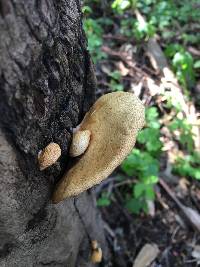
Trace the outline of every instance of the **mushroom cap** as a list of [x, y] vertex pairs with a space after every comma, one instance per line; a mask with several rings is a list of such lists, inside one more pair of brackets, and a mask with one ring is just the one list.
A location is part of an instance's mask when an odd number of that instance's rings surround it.
[[88, 130], [80, 131], [79, 129], [77, 132], [73, 133], [73, 137], [72, 142], [69, 153], [71, 157], [76, 157], [84, 153], [89, 145], [91, 132]]
[[92, 240], [91, 244], [92, 250], [91, 257], [90, 259], [92, 263], [98, 263], [102, 261], [102, 255], [103, 257], [102, 250], [99, 245], [97, 241], [98, 240]]
[[135, 143], [138, 131], [144, 126], [145, 120], [145, 110], [142, 103], [134, 94], [126, 92], [115, 92], [104, 95], [98, 99], [85, 116], [81, 124], [81, 130], [89, 130], [91, 133], [91, 137], [89, 146], [87, 150], [69, 171], [68, 171], [57, 185], [53, 195], [53, 202], [57, 203], [61, 201], [65, 198], [75, 196], [97, 184], [98, 184], [112, 173], [115, 168], [122, 162], [132, 149]]
[[102, 254], [102, 249], [100, 248], [96, 248], [98, 249], [93, 250], [91, 254], [91, 258], [90, 259], [92, 263], [100, 263], [102, 260], [103, 252]]
[[53, 142], [51, 143], [49, 143], [40, 153], [39, 151], [38, 158], [39, 166], [40, 170], [43, 170], [52, 165], [56, 162], [61, 155], [61, 149], [59, 145]]

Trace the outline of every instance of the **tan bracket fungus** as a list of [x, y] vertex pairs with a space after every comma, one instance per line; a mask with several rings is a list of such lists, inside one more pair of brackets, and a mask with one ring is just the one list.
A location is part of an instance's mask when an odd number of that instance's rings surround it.
[[134, 94], [126, 92], [117, 92], [104, 95], [98, 99], [85, 116], [81, 124], [80, 131], [87, 130], [91, 132], [90, 144], [86, 151], [69, 171], [68, 171], [57, 185], [53, 195], [53, 203], [57, 203], [68, 197], [75, 196], [99, 183], [111, 174], [114, 169], [122, 162], [132, 149], [135, 143], [138, 131], [144, 126], [145, 120], [145, 111], [142, 103]]
[[53, 142], [51, 143], [49, 143], [43, 150], [38, 153], [38, 161], [40, 170], [43, 170], [49, 167], [54, 164], [58, 160], [61, 155], [61, 149], [59, 145]]
[[95, 240], [94, 239], [91, 243], [92, 251], [90, 261], [91, 259], [91, 262], [95, 264], [96, 263], [100, 263], [102, 261], [102, 257], [103, 255], [102, 250], [97, 241]]

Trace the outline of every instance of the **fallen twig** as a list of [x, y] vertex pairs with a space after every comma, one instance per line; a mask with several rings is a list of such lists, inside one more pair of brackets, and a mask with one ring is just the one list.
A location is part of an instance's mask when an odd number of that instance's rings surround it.
[[159, 183], [162, 187], [181, 210], [186, 218], [187, 218], [187, 220], [191, 225], [194, 229], [200, 232], [200, 217], [199, 213], [195, 210], [191, 208], [187, 207], [180, 202], [177, 198], [174, 193], [169, 187], [165, 181], [161, 178], [159, 178]]
[[119, 58], [126, 64], [127, 64], [127, 66], [136, 71], [136, 75], [137, 74], [139, 73], [140, 75], [147, 76], [147, 75], [144, 71], [137, 67], [135, 63], [134, 63], [132, 59], [128, 54], [127, 52], [117, 51], [115, 51], [107, 46], [102, 46], [101, 50], [111, 56]]

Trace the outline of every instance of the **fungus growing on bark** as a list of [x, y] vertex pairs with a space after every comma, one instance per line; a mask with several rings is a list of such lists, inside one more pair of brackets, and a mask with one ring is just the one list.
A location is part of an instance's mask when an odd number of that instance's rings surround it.
[[83, 131], [79, 130], [74, 133], [73, 134], [72, 144], [71, 145], [70, 150], [69, 152], [71, 157], [76, 157], [84, 153], [89, 145], [91, 132], [89, 130], [85, 130]]
[[143, 126], [145, 122], [145, 116], [144, 107], [140, 100], [132, 93], [124, 92], [116, 92], [114, 93], [110, 93], [100, 97], [85, 116], [80, 126], [80, 130], [89, 130], [91, 133], [91, 138], [89, 146], [86, 151], [68, 172], [63, 177], [56, 187], [53, 196], [53, 202], [57, 203], [61, 201], [65, 198], [75, 196], [97, 184], [109, 176], [116, 167], [121, 164], [121, 163], [130, 152], [135, 144], [137, 133]]
[[48, 144], [43, 150], [38, 153], [38, 158], [39, 166], [40, 170], [43, 170], [52, 165], [56, 162], [61, 155], [61, 149], [59, 145], [55, 143], [51, 142], [53, 143]]
[[95, 240], [93, 240], [91, 245], [92, 249], [91, 257], [90, 259], [92, 263], [100, 263], [102, 260], [102, 250], [99, 246], [98, 242]]

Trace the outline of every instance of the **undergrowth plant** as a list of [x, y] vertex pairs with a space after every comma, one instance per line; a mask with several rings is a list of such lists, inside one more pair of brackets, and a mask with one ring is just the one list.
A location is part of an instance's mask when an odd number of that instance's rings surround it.
[[[200, 32], [198, 26], [200, 22], [199, 9], [194, 7], [199, 5], [198, 0], [193, 0], [189, 1], [153, 0], [109, 0], [106, 7], [109, 18], [103, 17], [95, 18], [92, 10], [89, 6], [100, 5], [101, 1], [97, 0], [93, 1], [89, 0], [85, 0], [85, 5], [83, 9], [85, 15], [84, 22], [84, 27], [88, 40], [88, 47], [91, 53], [94, 62], [96, 63], [107, 56], [100, 50], [103, 42], [102, 36], [105, 30], [106, 25], [116, 23], [116, 15], [120, 16], [119, 27], [119, 31], [122, 35], [142, 41], [147, 39], [157, 33], [158, 33], [165, 42], [166, 53], [175, 72], [178, 79], [185, 90], [189, 96], [188, 90], [194, 86], [196, 73], [200, 67], [200, 60], [195, 61], [192, 56], [185, 47], [190, 44], [194, 45], [200, 43]], [[145, 17], [147, 22], [139, 22], [134, 15], [134, 10], [137, 8]], [[178, 40], [179, 44], [170, 44], [174, 43], [174, 39]], [[193, 25], [194, 30], [192, 32], [189, 25]]]
[[118, 71], [112, 71], [114, 72], [110, 72], [108, 75], [110, 78], [109, 87], [110, 87], [112, 91], [123, 91], [123, 89], [124, 89], [122, 84], [121, 81], [121, 73]]
[[104, 58], [106, 58], [106, 54], [100, 50], [103, 43], [102, 36], [103, 32], [103, 28], [102, 27], [98, 22], [99, 21], [91, 18], [88, 18], [84, 20], [84, 29], [87, 35], [88, 43], [88, 48], [90, 52], [93, 59], [94, 63], [96, 63], [100, 60]]
[[174, 164], [173, 169], [174, 173], [178, 174], [185, 177], [190, 177], [200, 180], [200, 154], [196, 152], [193, 153], [188, 155], [181, 158], [182, 157], [178, 157], [176, 160], [176, 163]]
[[138, 136], [137, 141], [141, 147], [140, 149], [134, 148], [131, 153], [124, 161], [121, 166], [121, 169], [130, 177], [134, 177], [138, 180], [136, 184], [131, 185], [131, 194], [129, 191], [126, 195], [125, 205], [129, 211], [134, 213], [138, 213], [142, 210], [147, 213], [147, 200], [153, 200], [155, 197], [154, 189], [154, 185], [158, 182], [159, 166], [159, 156], [161, 155], [162, 143], [160, 140], [160, 128], [161, 126], [158, 119], [158, 112], [156, 107], [151, 107], [146, 110], [146, 128], [141, 131]]
[[182, 156], [177, 156], [176, 160], [172, 167], [173, 172], [178, 175], [194, 179], [200, 179], [200, 152], [197, 152], [195, 149], [194, 139], [195, 137], [192, 131], [192, 126], [185, 117], [181, 116], [181, 118], [179, 117], [179, 113], [182, 112], [181, 106], [178, 99], [173, 96], [173, 92], [171, 93], [166, 92], [165, 95], [167, 100], [166, 107], [169, 108], [175, 112], [174, 118], [171, 121], [168, 126], [168, 128], [171, 132], [172, 135], [179, 145]]
[[175, 73], [186, 94], [187, 94], [187, 89], [193, 87], [195, 83], [195, 79], [194, 62], [192, 55], [187, 51], [185, 49], [182, 45], [178, 44], [171, 44], [166, 47], [166, 48], [165, 52], [166, 56], [170, 59]]
[[[111, 33], [108, 31], [114, 27], [114, 32], [131, 39], [135, 42], [144, 42], [156, 34], [160, 36], [165, 54], [168, 59], [179, 82], [183, 88], [186, 96], [190, 98], [190, 89], [194, 87], [196, 80], [197, 73], [200, 69], [200, 60], [195, 60], [192, 55], [187, 49], [187, 46], [200, 44], [200, 31], [198, 31], [200, 22], [199, 9], [194, 7], [199, 5], [199, 0], [179, 0], [175, 1], [169, 0], [110, 0], [106, 1], [106, 8], [99, 17], [95, 12], [95, 5], [97, 10], [101, 9], [101, 0], [85, 0], [85, 6], [83, 7], [84, 17], [84, 27], [88, 40], [88, 48], [92, 56], [93, 61], [96, 63], [106, 58], [106, 54], [101, 50], [103, 43], [103, 35]], [[129, 211], [133, 213], [147, 212], [147, 200], [155, 200], [155, 192], [154, 187], [158, 181], [160, 168], [160, 157], [162, 153], [161, 130], [160, 115], [156, 106], [153, 106], [146, 109], [146, 126], [139, 134], [137, 140], [137, 148], [134, 148], [130, 154], [121, 165], [121, 170], [125, 175], [120, 178], [119, 182], [134, 178], [134, 182], [123, 185], [120, 189], [124, 200], [124, 204]], [[200, 179], [200, 155], [194, 150], [194, 137], [192, 131], [192, 126], [184, 116], [178, 116], [179, 112], [182, 112], [179, 100], [166, 90], [165, 95], [167, 101], [162, 106], [167, 110], [173, 110], [174, 116], [168, 125], [165, 125], [170, 132], [173, 139], [177, 144], [183, 156], [177, 156], [172, 168], [173, 174], [193, 179]], [[119, 71], [113, 70], [107, 73], [106, 83], [111, 91], [121, 91], [125, 89], [122, 83], [122, 77]], [[100, 206], [108, 206], [112, 202], [110, 195], [103, 191], [97, 203]], [[138, 22], [134, 13], [136, 8], [145, 16], [146, 22]]]

